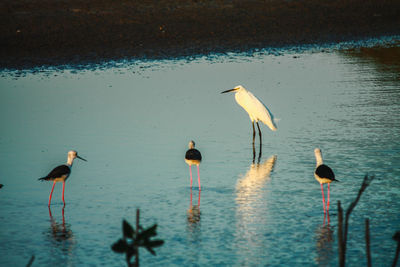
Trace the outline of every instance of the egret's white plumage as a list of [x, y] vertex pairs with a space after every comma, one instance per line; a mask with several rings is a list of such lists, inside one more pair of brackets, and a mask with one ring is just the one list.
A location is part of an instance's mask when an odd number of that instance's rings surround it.
[[272, 114], [264, 103], [256, 97], [249, 91], [244, 88], [244, 87], [240, 85], [234, 88], [236, 92], [235, 97], [236, 102], [247, 112], [252, 122], [254, 121], [256, 122], [260, 121], [267, 125], [271, 130], [276, 131], [277, 129], [276, 125], [273, 119], [273, 115]]
[[274, 121], [274, 118], [272, 114], [265, 104], [250, 92], [240, 85], [239, 85], [234, 88], [229, 90], [224, 91], [221, 93], [235, 92], [235, 99], [238, 104], [247, 112], [252, 122], [253, 128], [253, 142], [254, 144], [255, 132], [254, 123], [256, 121], [259, 132], [261, 142], [261, 133], [258, 122], [260, 121], [267, 125], [272, 131], [276, 131], [277, 127]]

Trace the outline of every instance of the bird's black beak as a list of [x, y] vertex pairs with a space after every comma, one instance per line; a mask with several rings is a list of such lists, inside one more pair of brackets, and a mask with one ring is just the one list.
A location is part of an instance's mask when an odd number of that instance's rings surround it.
[[222, 93], [220, 94], [225, 93], [231, 92], [237, 90], [235, 89], [231, 89], [221, 92]]
[[80, 159], [87, 162], [87, 160], [77, 155], [76, 157], [79, 159]]
[[237, 91], [236, 90], [234, 87], [233, 89], [231, 89], [221, 92], [221, 94], [228, 93], [233, 91]]

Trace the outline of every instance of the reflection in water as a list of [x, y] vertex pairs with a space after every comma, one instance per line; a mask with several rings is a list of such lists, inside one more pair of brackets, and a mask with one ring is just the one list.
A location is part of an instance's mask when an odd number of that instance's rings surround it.
[[197, 205], [193, 205], [193, 200], [192, 202], [193, 196], [192, 188], [190, 188], [190, 204], [189, 208], [187, 212], [187, 220], [190, 226], [194, 226], [195, 227], [200, 221], [200, 214], [201, 216], [200, 209], [200, 204], [201, 190], [198, 191], [198, 203]]
[[[316, 230], [316, 248], [317, 256], [315, 260], [319, 267], [320, 266], [328, 266], [330, 262], [333, 255], [333, 248], [332, 250], [333, 242], [333, 231], [330, 225], [329, 211], [328, 213], [324, 215], [324, 220], [322, 226], [318, 224], [318, 228]], [[327, 218], [327, 222], [326, 224], [326, 220]]]
[[244, 176], [244, 177], [239, 180], [236, 186], [236, 191], [237, 195], [236, 200], [237, 204], [239, 204], [239, 209], [246, 207], [253, 202], [259, 197], [259, 192], [269, 177], [272, 170], [276, 161], [277, 157], [275, 154], [261, 164], [251, 164], [250, 168]]
[[73, 240], [73, 234], [70, 228], [70, 225], [65, 223], [65, 219], [64, 212], [65, 207], [62, 208], [62, 224], [57, 223], [53, 217], [52, 214], [50, 206], [48, 207], [49, 211], [49, 215], [51, 224], [50, 232], [56, 242], [61, 242], [69, 240]]
[[273, 155], [260, 164], [252, 164], [243, 178], [239, 179], [236, 185], [236, 200], [237, 235], [235, 243], [239, 246], [237, 252], [244, 255], [239, 257], [244, 261], [240, 264], [246, 265], [253, 261], [249, 256], [253, 253], [261, 255], [266, 252], [263, 243], [269, 241], [259, 235], [260, 231], [259, 227], [264, 228], [267, 223], [265, 214], [267, 206], [265, 202], [264, 191], [263, 189], [276, 162], [277, 156]]
[[190, 262], [194, 264], [199, 261], [199, 253], [202, 249], [201, 229], [200, 218], [201, 218], [200, 205], [201, 190], [198, 191], [198, 200], [197, 205], [193, 205], [193, 192], [191, 187], [190, 189], [190, 203], [189, 208], [187, 211], [187, 231], [188, 235], [187, 244], [189, 248], [189, 252], [188, 257]]
[[75, 241], [73, 233], [70, 224], [66, 223], [64, 214], [65, 206], [63, 206], [62, 211], [62, 223], [58, 223], [54, 218], [51, 211], [51, 207], [48, 207], [50, 222], [50, 226], [49, 230], [45, 233], [51, 243], [52, 247], [49, 251], [51, 253], [50, 258], [56, 262], [60, 262], [60, 258], [65, 266], [73, 266], [74, 264], [72, 259], [73, 255], [73, 250], [75, 246]]
[[346, 50], [342, 51], [342, 54], [354, 58], [358, 58], [364, 61], [359, 63], [370, 63], [374, 64], [375, 68], [377, 72], [389, 73], [393, 74], [395, 72], [400, 74], [400, 47], [371, 47], [367, 48], [366, 47], [358, 49]]
[[[261, 159], [262, 153], [262, 145], [260, 142], [259, 149], [259, 154], [257, 162], [257, 164], [259, 164]], [[256, 153], [254, 141], [252, 145], [253, 151], [253, 164], [255, 164]]]

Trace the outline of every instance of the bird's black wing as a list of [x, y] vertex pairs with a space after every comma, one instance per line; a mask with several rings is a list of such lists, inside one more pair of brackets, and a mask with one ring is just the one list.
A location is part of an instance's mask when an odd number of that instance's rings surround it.
[[323, 165], [318, 166], [315, 172], [320, 178], [326, 178], [331, 180], [335, 180], [335, 176], [334, 173], [331, 168], [326, 165], [322, 164]]
[[185, 157], [185, 159], [192, 160], [197, 160], [201, 161], [202, 157], [200, 151], [197, 151], [199, 150], [192, 148], [194, 149], [190, 149], [186, 152]]
[[40, 180], [48, 180], [52, 178], [57, 178], [63, 175], [67, 175], [70, 174], [71, 171], [69, 166], [65, 165], [60, 165], [52, 170], [47, 176], [39, 179]]

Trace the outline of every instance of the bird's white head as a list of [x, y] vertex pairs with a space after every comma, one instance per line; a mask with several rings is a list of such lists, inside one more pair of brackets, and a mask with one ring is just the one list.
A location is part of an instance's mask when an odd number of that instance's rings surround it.
[[315, 156], [316, 160], [316, 165], [318, 166], [323, 164], [323, 162], [321, 150], [320, 148], [315, 148], [314, 151]]
[[188, 145], [189, 149], [193, 149], [195, 146], [195, 142], [192, 140], [191, 140]]
[[236, 86], [235, 88], [231, 89], [221, 92], [222, 93], [234, 92], [238, 92], [240, 91], [247, 90], [241, 85]]
[[239, 85], [234, 88], [236, 91], [243, 90], [247, 90], [241, 85]]
[[72, 150], [68, 152], [68, 159], [67, 164], [71, 166], [72, 166], [73, 160], [76, 158], [80, 159], [84, 161], [88, 161], [87, 160], [79, 156], [78, 155], [77, 151]]

